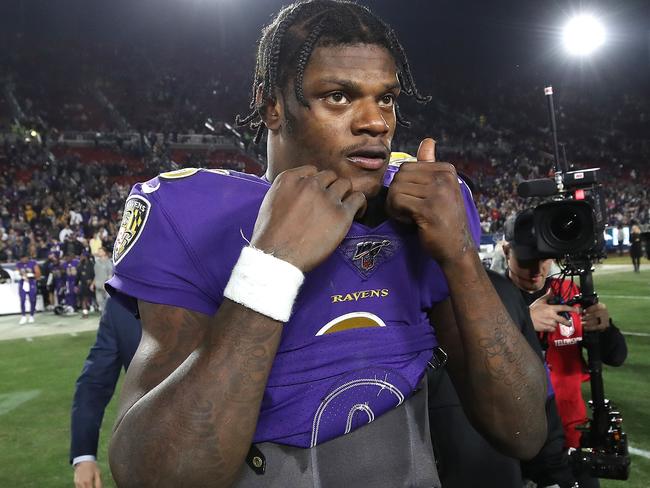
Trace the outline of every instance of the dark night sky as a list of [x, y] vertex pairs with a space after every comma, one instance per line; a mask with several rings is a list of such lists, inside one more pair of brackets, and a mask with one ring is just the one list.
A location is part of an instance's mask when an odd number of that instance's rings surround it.
[[[635, 87], [643, 90], [650, 86], [650, 0], [609, 0], [573, 2], [562, 0], [487, 0], [478, 1], [443, 0], [369, 0], [361, 2], [372, 7], [398, 31], [418, 76], [463, 80], [480, 85], [500, 81], [508, 83], [586, 83], [610, 89]], [[4, 0], [0, 9], [0, 41], [10, 49], [17, 42], [26, 43], [36, 49], [65, 40], [82, 41], [92, 39], [108, 42], [131, 43], [156, 49], [165, 46], [184, 46], [189, 49], [197, 43], [213, 43], [225, 50], [240, 53], [243, 64], [252, 65], [254, 45], [261, 27], [284, 2], [276, 0], [64, 0]], [[608, 43], [592, 60], [582, 62], [567, 57], [560, 48], [558, 28], [572, 12], [578, 11], [581, 4], [585, 10], [597, 12], [605, 22], [608, 33]]]

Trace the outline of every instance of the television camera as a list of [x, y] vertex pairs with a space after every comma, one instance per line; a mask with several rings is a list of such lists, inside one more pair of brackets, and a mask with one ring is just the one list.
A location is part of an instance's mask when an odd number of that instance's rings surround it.
[[[547, 199], [533, 209], [533, 229], [537, 250], [541, 258], [555, 258], [562, 270], [562, 278], [579, 276], [581, 294], [566, 303], [570, 305], [579, 304], [584, 309], [598, 302], [598, 297], [593, 285], [593, 265], [606, 256], [605, 251], [604, 232], [606, 224], [606, 212], [601, 190], [599, 168], [569, 171], [566, 159], [560, 161], [553, 101], [553, 90], [550, 86], [544, 89], [547, 100], [554, 153], [554, 169], [552, 178], [523, 181], [518, 188], [518, 194], [523, 197], [542, 197]], [[588, 472], [592, 477], [626, 480], [629, 476], [630, 464], [627, 436], [622, 427], [622, 416], [604, 396], [604, 389], [598, 332], [585, 332], [583, 339], [588, 355], [588, 366], [590, 375], [592, 419], [578, 429], [582, 431], [580, 448], [572, 450], [570, 454], [573, 469], [577, 473]]]

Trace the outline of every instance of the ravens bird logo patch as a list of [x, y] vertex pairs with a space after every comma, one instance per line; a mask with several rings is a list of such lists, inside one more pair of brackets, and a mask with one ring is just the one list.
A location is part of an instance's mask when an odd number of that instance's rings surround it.
[[113, 253], [113, 263], [118, 264], [133, 246], [141, 234], [150, 212], [150, 202], [140, 196], [134, 195], [126, 200], [122, 221], [115, 241]]

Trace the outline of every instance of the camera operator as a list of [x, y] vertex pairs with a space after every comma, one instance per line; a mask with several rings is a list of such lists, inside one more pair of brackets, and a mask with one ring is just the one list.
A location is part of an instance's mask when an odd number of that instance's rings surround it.
[[[581, 383], [590, 379], [582, 353], [582, 331], [597, 331], [601, 333], [600, 344], [602, 360], [606, 364], [619, 367], [628, 355], [624, 337], [611, 320], [605, 304], [597, 303], [584, 310], [564, 304], [581, 292], [571, 280], [559, 279], [547, 275], [554, 260], [540, 258], [533, 230], [533, 210], [527, 209], [508, 219], [505, 225], [505, 241], [504, 250], [507, 261], [507, 276], [521, 291], [525, 301], [529, 305], [532, 321], [543, 348], [564, 430], [567, 448], [579, 448], [581, 432], [575, 428], [587, 422], [587, 412], [581, 389]], [[597, 478], [580, 479], [580, 487], [599, 487]]]

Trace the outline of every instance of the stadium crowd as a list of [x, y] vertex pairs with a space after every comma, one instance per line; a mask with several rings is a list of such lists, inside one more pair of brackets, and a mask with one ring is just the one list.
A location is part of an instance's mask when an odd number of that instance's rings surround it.
[[[117, 299], [108, 300], [104, 285], [112, 276], [114, 263], [110, 258], [119, 231], [120, 241], [127, 227], [132, 227], [126, 243], [138, 241], [139, 253], [123, 259], [126, 247], [115, 244], [118, 279], [108, 284], [115, 292], [138, 299], [145, 339], [139, 349], [146, 350], [151, 324], [148, 317], [165, 311], [162, 307], [171, 305], [196, 311], [190, 306], [168, 298], [158, 303], [158, 294], [151, 300], [147, 294], [157, 280], [150, 277], [147, 291], [141, 293], [138, 283], [132, 288], [128, 280], [121, 277], [148, 275], [153, 267], [144, 263], [159, 248], [158, 234], [145, 232], [145, 238], [138, 239], [138, 226], [143, 227], [148, 220], [150, 228], [153, 224], [166, 228], [172, 220], [157, 213], [168, 208], [156, 199], [165, 193], [165, 185], [154, 195], [147, 195], [158, 188], [144, 185], [141, 200], [147, 209], [140, 221], [135, 210], [130, 214], [123, 207], [134, 182], [144, 182], [163, 172], [192, 167], [215, 167], [261, 174], [267, 166], [265, 144], [252, 145], [254, 130], [236, 128], [235, 114], [247, 112], [250, 89], [248, 89], [248, 74], [251, 68], [229, 52], [209, 43], [197, 50], [196, 46], [179, 45], [179, 50], [168, 50], [174, 44], [170, 33], [170, 43], [159, 45], [154, 52], [130, 45], [89, 44], [84, 46], [57, 46], [23, 51], [21, 47], [0, 55], [0, 263], [11, 269], [15, 268], [21, 279], [18, 285], [22, 317], [19, 324], [35, 322], [36, 290], [43, 298], [43, 305], [58, 314], [81, 312], [82, 319], [88, 317], [89, 309], [102, 312], [102, 322], [114, 320], [109, 316], [112, 304], [117, 303]], [[522, 210], [534, 206], [539, 200], [525, 200], [517, 196], [517, 185], [524, 180], [552, 176], [553, 156], [550, 152], [550, 135], [542, 96], [543, 87], [523, 84], [514, 89], [506, 89], [498, 81], [484, 86], [475, 82], [459, 85], [454, 81], [427, 80], [423, 85], [434, 95], [428, 106], [406, 100], [397, 112], [399, 122], [402, 113], [412, 129], [399, 129], [393, 142], [393, 150], [415, 154], [418, 144], [425, 137], [436, 136], [437, 146], [430, 140], [423, 143], [418, 153], [419, 159], [427, 160], [435, 154], [438, 160], [453, 162], [468, 184], [461, 183], [466, 204], [473, 198], [478, 209], [478, 220], [470, 204], [466, 209], [474, 239], [482, 234], [506, 241], [502, 249], [511, 276], [490, 276], [492, 287], [484, 279], [466, 281], [467, 270], [479, 273], [473, 276], [484, 276], [474, 253], [467, 253], [467, 226], [437, 224], [420, 233], [424, 258], [463, 257], [457, 260], [439, 261], [453, 264], [443, 270], [448, 280], [448, 291], [441, 290], [441, 295], [450, 294], [463, 335], [460, 346], [468, 352], [485, 331], [484, 317], [496, 317], [501, 323], [493, 322], [496, 342], [505, 338], [513, 343], [503, 350], [512, 355], [515, 351], [520, 360], [504, 367], [498, 364], [502, 359], [488, 351], [483, 358], [478, 353], [468, 354], [464, 371], [473, 386], [481, 382], [481, 386], [464, 399], [467, 404], [481, 406], [472, 412], [473, 418], [492, 420], [488, 415], [490, 409], [499, 413], [480, 434], [491, 436], [495, 431], [516, 432], [515, 442], [506, 441], [507, 451], [513, 453], [508, 466], [517, 472], [499, 474], [517, 481], [534, 476], [536, 467], [549, 471], [569, 471], [565, 447], [579, 447], [579, 441], [561, 444], [559, 418], [566, 412], [555, 413], [555, 398], [561, 398], [563, 379], [558, 377], [563, 359], [555, 358], [547, 350], [546, 338], [536, 337], [533, 331], [547, 333], [538, 327], [533, 310], [538, 310], [540, 299], [554, 313], [558, 304], [544, 301], [551, 294], [550, 287], [557, 285], [558, 289], [552, 292], [562, 299], [563, 295], [561, 281], [546, 281], [546, 271], [533, 278], [542, 286], [534, 290], [520, 286], [515, 273], [520, 261], [530, 264], [535, 259], [519, 254], [524, 247], [510, 234]], [[650, 129], [650, 100], [635, 93], [585, 93], [578, 86], [562, 86], [556, 100], [560, 129], [561, 151], [565, 164], [568, 161], [571, 169], [601, 167], [599, 182], [603, 184], [603, 196], [608, 213], [608, 224], [619, 229], [615, 236], [621, 242], [622, 226], [629, 226], [637, 237], [639, 255], [641, 244], [639, 223], [646, 231], [650, 230], [650, 207], [648, 203], [649, 174], [645, 166], [650, 157], [650, 140], [646, 139]], [[137, 443], [144, 438], [129, 426], [145, 425], [144, 431], [152, 431], [146, 424], [149, 419], [163, 418], [167, 411], [173, 414], [187, 410], [182, 401], [159, 406], [155, 401], [138, 403], [145, 410], [128, 410], [126, 416], [117, 420], [121, 429], [114, 432], [111, 459], [113, 474], [120, 484], [134, 473], [129, 463], [151, 473], [150, 467], [169, 465], [179, 474], [183, 472], [155, 456], [138, 456], [150, 450], [139, 448], [149, 442]], [[269, 123], [268, 151], [269, 182], [292, 161], [320, 161], [312, 155], [336, 154], [328, 146], [336, 147], [338, 140], [328, 138], [327, 131], [339, 125], [343, 132], [356, 126], [343, 124], [340, 116], [330, 127], [312, 115], [300, 121], [318, 127], [310, 146], [309, 140], [287, 137], [293, 135], [289, 115], [280, 117], [282, 130], [275, 130]], [[92, 406], [84, 404], [83, 381], [97, 385], [96, 380], [83, 380], [91, 368], [101, 369], [93, 354], [107, 348], [102, 324], [77, 386], [73, 405], [71, 464], [75, 467], [75, 485], [81, 486], [83, 476], [100, 485], [97, 463], [97, 437], [94, 451], [84, 446], [84, 451], [75, 453], [75, 435], [87, 429], [96, 436], [103, 415], [103, 405], [99, 422], [83, 420], [87, 425], [78, 424], [75, 433], [75, 414], [92, 410]], [[264, 48], [260, 41], [260, 51], [269, 50], [258, 59], [257, 73], [267, 73], [262, 85], [253, 84], [253, 101], [249, 103], [252, 110], [248, 120], [256, 120], [255, 117], [268, 121], [262, 114], [258, 98], [267, 104], [276, 104], [275, 88], [284, 90], [287, 85], [274, 80], [277, 67], [273, 64], [264, 69], [264, 64], [275, 58], [274, 51], [281, 49], [283, 32], [278, 22], [272, 40], [277, 35], [278, 43]], [[576, 334], [571, 363], [577, 369], [584, 365], [579, 342], [583, 338], [576, 335], [586, 331], [590, 322], [599, 324], [593, 331], [616, 330], [603, 303], [592, 306], [599, 308], [600, 315], [597, 318], [595, 308], [587, 308], [585, 317], [565, 304], [565, 316], [568, 312], [577, 314], [566, 321], [565, 327], [571, 326], [571, 334]], [[264, 328], [273, 321], [289, 322], [292, 304], [289, 302], [288, 315], [276, 316], [274, 312], [251, 307], [252, 301], [238, 301], [227, 288], [220, 296], [231, 300], [219, 306], [220, 313], [234, 312], [232, 324], [245, 322], [236, 318], [249, 316], [251, 309], [259, 315], [244, 330], [250, 337], [260, 323]], [[365, 67], [346, 68], [350, 72], [360, 69], [362, 72], [386, 74], [381, 86], [390, 86], [386, 81], [395, 80], [395, 66], [400, 58], [390, 52], [396, 62], [388, 64], [383, 60], [381, 65], [372, 56], [376, 47], [343, 43], [344, 48], [364, 49], [367, 55], [362, 58], [369, 61]], [[223, 191], [215, 193], [211, 185], [208, 193], [200, 192], [210, 205], [194, 204], [187, 195], [193, 192], [179, 192], [180, 196], [166, 201], [185, 204], [178, 206], [179, 220], [193, 213], [194, 209], [212, 207], [220, 211], [226, 202], [215, 200], [215, 195], [229, 195]], [[463, 221], [463, 204], [451, 205], [449, 199], [436, 198], [435, 214], [426, 206], [430, 223]], [[187, 397], [194, 403], [207, 391], [206, 388], [214, 376], [214, 370], [192, 369], [193, 382], [201, 387], [186, 389]], [[236, 355], [221, 364], [219, 373], [236, 381], [237, 376], [251, 372], [245, 356], [246, 365], [238, 363]], [[316, 213], [295, 221], [312, 223], [308, 231], [298, 227], [291, 229], [297, 235], [315, 235], [324, 229], [331, 234], [331, 226], [320, 226]], [[410, 68], [404, 57], [401, 66], [403, 92], [417, 95], [415, 98], [424, 101], [411, 79]], [[432, 334], [428, 322], [422, 320], [418, 323], [402, 322], [414, 326], [408, 328], [424, 334], [412, 342], [425, 349], [425, 354], [431, 351], [424, 341]], [[472, 466], [494, 459], [484, 447], [474, 450], [478, 459], [463, 456], [466, 462], [460, 463], [469, 477]], [[436, 305], [430, 317], [433, 323], [440, 324], [441, 342], [446, 338], [441, 333], [455, 325]], [[453, 253], [440, 254], [435, 247], [426, 245], [429, 241], [440, 246], [460, 241], [458, 230], [465, 228], [461, 254], [455, 244], [449, 246]], [[217, 314], [215, 331], [224, 332], [225, 343], [238, 341], [222, 324], [228, 325], [228, 315], [223, 319]], [[326, 396], [318, 392], [317, 381], [305, 382], [301, 379], [294, 391], [299, 393], [305, 384], [314, 390], [306, 397], [309, 401]], [[177, 439], [172, 429], [158, 431], [149, 445], [165, 445], [167, 438]], [[460, 424], [451, 422], [454, 417], [445, 412], [429, 413], [430, 418], [442, 419], [451, 427], [455, 438]], [[582, 408], [579, 421], [582, 424], [586, 419], [579, 381], [569, 395]], [[175, 253], [171, 240], [167, 249], [170, 256], [178, 256], [193, 247], [185, 242], [185, 236], [178, 232], [181, 241]], [[528, 426], [535, 426], [528, 431], [518, 427], [516, 414], [525, 404], [530, 418], [527, 420]], [[242, 410], [236, 415], [238, 425], [265, 425]], [[483, 364], [487, 370], [524, 380], [505, 384], [496, 375], [477, 374]], [[357, 243], [353, 263], [361, 249], [375, 243], [381, 246], [367, 259], [374, 260], [381, 247], [392, 243], [388, 241]], [[448, 368], [451, 373], [459, 355], [443, 353], [445, 359], [438, 366], [428, 362], [432, 370], [441, 369], [449, 357]], [[205, 256], [218, 257], [219, 270], [224, 269], [226, 278], [230, 273], [230, 268], [223, 265], [226, 245], [216, 254], [208, 250]], [[99, 394], [111, 398], [122, 364], [113, 363], [114, 382]], [[363, 26], [370, 30], [370, 26], [387, 36], [384, 42], [395, 47], [390, 33], [381, 22]], [[404, 285], [422, 284], [409, 275], [404, 280], [392, 279], [396, 289], [407, 289]], [[305, 207], [294, 203], [301, 201], [284, 197], [294, 204], [285, 208], [271, 198], [273, 209], [293, 210]], [[440, 169], [424, 163], [407, 167], [423, 174]], [[140, 372], [153, 371], [151, 359], [138, 357]], [[541, 463], [522, 464], [515, 458], [529, 458], [539, 450]], [[277, 439], [297, 436], [291, 429], [268, 438], [274, 444]], [[299, 67], [295, 85], [299, 101], [304, 64]], [[264, 247], [253, 236], [250, 250], [264, 255]], [[255, 388], [265, 394], [277, 382], [272, 375], [266, 390], [261, 382]], [[543, 465], [547, 461], [562, 455], [561, 468]], [[318, 372], [329, 383], [333, 377], [326, 364]], [[536, 358], [542, 356], [540, 345], [545, 348], [544, 361], [550, 365], [545, 372]], [[409, 171], [400, 171], [390, 191], [398, 191], [401, 177]], [[386, 128], [381, 140], [390, 142], [391, 127], [382, 119]], [[445, 186], [455, 191], [457, 186], [455, 175], [447, 179]], [[366, 88], [374, 86], [367, 74], [358, 85]], [[213, 219], [207, 228], [219, 229], [221, 217]], [[312, 269], [310, 266], [292, 266], [302, 275]], [[558, 421], [554, 432], [550, 422], [547, 430], [541, 419]], [[413, 302], [414, 309], [422, 319], [423, 305]], [[317, 447], [318, 427], [310, 440], [312, 448]], [[344, 220], [335, 214], [326, 222], [338, 224]], [[523, 397], [509, 394], [524, 384]], [[162, 389], [163, 393], [181, 398], [173, 388]], [[342, 354], [339, 361], [326, 358], [330, 362], [344, 365], [348, 359]], [[447, 466], [436, 463], [441, 475], [448, 475]], [[30, 297], [29, 320], [26, 315], [25, 296]], [[405, 357], [414, 353], [406, 348], [396, 351]], [[410, 451], [423, 453], [430, 450], [430, 445]], [[134, 216], [127, 225], [122, 220], [122, 214]], [[283, 187], [289, 198], [295, 194], [290, 187]], [[139, 324], [129, 323], [131, 330], [140, 332]], [[452, 452], [455, 446], [442, 446], [442, 452]], [[437, 189], [429, 185], [428, 195], [436, 195]], [[327, 63], [314, 63], [327, 73]], [[407, 234], [401, 230], [394, 235], [401, 240]], [[397, 355], [394, 350], [385, 356], [392, 361]], [[132, 351], [123, 365], [126, 370], [133, 355]], [[238, 443], [223, 443], [227, 447], [239, 449]], [[247, 472], [256, 482], [259, 471]], [[330, 201], [316, 210], [324, 214]], [[347, 389], [352, 382], [337, 373], [346, 382], [342, 386]], [[550, 260], [540, 260], [539, 266], [550, 266]], [[308, 60], [303, 45], [299, 58]], [[348, 227], [358, 209], [349, 213]], [[376, 175], [376, 195], [382, 175]], [[340, 240], [331, 245], [330, 253], [341, 244]], [[276, 417], [268, 416], [270, 426], [276, 424]], [[420, 254], [402, 253], [403, 257], [419, 257]], [[263, 359], [271, 369], [273, 357]], [[186, 180], [181, 182], [194, 188], [195, 182]], [[432, 440], [440, 440], [443, 436], [430, 434]], [[290, 408], [276, 409], [283, 416]], [[358, 283], [364, 285], [368, 276], [362, 276]], [[557, 480], [549, 478], [543, 485], [550, 485]], [[267, 438], [261, 438], [269, 455]], [[411, 219], [420, 214], [409, 209]], [[147, 313], [145, 313], [146, 302], [153, 302]], [[609, 363], [619, 366], [625, 358]], [[318, 194], [313, 193], [308, 197], [315, 202]], [[433, 390], [433, 396], [441, 396], [441, 390]], [[514, 320], [504, 319], [506, 310]], [[252, 467], [263, 457], [254, 457]], [[594, 478], [595, 484], [580, 484], [580, 486], [599, 486]], [[188, 266], [173, 267], [172, 273]], [[265, 222], [261, 211], [257, 222]], [[531, 276], [536, 273], [531, 265], [528, 270]], [[434, 295], [440, 285], [436, 277]], [[554, 317], [552, 329], [560, 325]], [[390, 196], [385, 207], [391, 211]], [[278, 210], [275, 215], [292, 215]], [[560, 329], [560, 335], [567, 338], [566, 331]], [[472, 454], [464, 445], [463, 454]], [[414, 393], [414, 385], [404, 391]], [[378, 465], [374, 457], [368, 465]], [[231, 460], [223, 464], [237, 467]], [[154, 367], [158, 375], [164, 368]], [[575, 486], [558, 482], [556, 486]], [[521, 297], [512, 284], [521, 289]], [[199, 429], [189, 429], [196, 436]], [[196, 442], [186, 442], [186, 446], [196, 445]], [[421, 386], [425, 383], [418, 371]], [[544, 454], [547, 445], [555, 444]], [[180, 178], [180, 174], [163, 176]], [[96, 391], [87, 396], [97, 398]], [[364, 29], [346, 29], [349, 31], [364, 31]], [[282, 105], [289, 114], [289, 105]], [[461, 406], [461, 399], [452, 397]], [[568, 480], [574, 477], [561, 473]], [[175, 326], [173, 318], [167, 325]], [[294, 385], [281, 383], [283, 388]], [[73, 50], [78, 56], [68, 56]], [[193, 53], [183, 57], [183, 51]], [[123, 397], [130, 398], [126, 389]], [[268, 249], [276, 250], [278, 247], [268, 246]], [[207, 324], [207, 317], [199, 318]], [[222, 421], [215, 417], [215, 425]], [[222, 178], [235, 181], [240, 178]], [[635, 272], [641, 266], [635, 263]], [[567, 340], [558, 336], [558, 342]], [[201, 172], [197, 176], [210, 176]], [[249, 442], [241, 444], [247, 449]], [[437, 348], [433, 358], [436, 363]], [[524, 345], [527, 340], [532, 348]], [[462, 265], [469, 264], [471, 258], [472, 267]], [[278, 176], [279, 182], [285, 175]]]
[[[22, 254], [41, 260], [96, 254], [99, 246], [111, 251], [121, 216], [122, 205], [134, 181], [145, 181], [162, 171], [190, 166], [217, 166], [243, 170], [245, 164], [224, 154], [208, 156], [208, 149], [181, 155], [170, 148], [181, 134], [233, 134], [234, 113], [245, 111], [247, 68], [228, 58], [220, 61], [232, 68], [227, 79], [211, 71], [208, 64], [192, 68], [182, 63], [145, 63], [145, 53], [98, 46], [83, 50], [75, 65], [44, 62], [48, 56], [57, 59], [56, 52], [42, 52], [14, 63], [10, 58], [3, 61], [11, 74], [4, 79], [5, 91], [0, 110], [0, 125], [5, 136], [0, 147], [0, 263], [16, 262]], [[436, 81], [434, 101], [427, 105], [407, 105], [402, 109], [413, 126], [397, 133], [393, 148], [412, 152], [420, 138], [437, 134], [439, 159], [451, 161], [475, 183], [474, 195], [485, 234], [501, 234], [505, 220], [532, 203], [516, 196], [516, 186], [522, 180], [547, 176], [553, 164], [541, 88], [510, 90], [506, 96], [495, 87], [491, 93]], [[644, 166], [650, 158], [650, 141], [644, 136], [650, 129], [650, 101], [631, 94], [617, 96], [602, 94], [602, 104], [590, 104], [585, 95], [569, 87], [558, 95], [558, 119], [569, 160], [578, 168], [600, 166], [610, 226], [650, 223], [648, 199], [650, 176]], [[66, 131], [97, 131], [93, 149], [83, 150], [67, 147], [63, 142]], [[261, 150], [249, 151], [252, 136], [246, 129], [237, 132], [242, 150], [265, 165]], [[123, 140], [124, 130], [139, 133], [137, 142]], [[205, 58], [228, 55], [206, 49]], [[68, 83], [70, 70], [79, 74], [75, 83]], [[153, 69], [153, 65], [171, 67], [165, 70]]]

